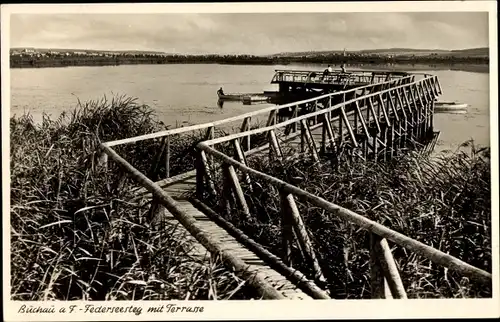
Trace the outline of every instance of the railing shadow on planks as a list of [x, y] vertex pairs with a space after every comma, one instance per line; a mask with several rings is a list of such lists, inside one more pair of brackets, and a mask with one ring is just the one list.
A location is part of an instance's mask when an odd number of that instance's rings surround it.
[[[316, 160], [329, 149], [335, 152], [343, 145], [348, 147], [354, 157], [365, 158], [388, 158], [398, 152], [398, 148], [410, 142], [418, 141], [427, 136], [432, 127], [433, 101], [442, 91], [437, 77], [431, 76], [415, 81], [413, 75], [388, 82], [372, 84], [347, 91], [329, 94], [303, 101], [269, 108], [220, 121], [184, 128], [180, 128], [101, 144], [104, 155], [108, 155], [124, 169], [123, 175], [129, 175], [145, 188], [180, 221], [193, 236], [210, 251], [216, 253], [220, 251], [217, 243], [198, 229], [192, 218], [183, 213], [174, 200], [163, 191], [161, 187], [135, 168], [117, 153], [112, 146], [152, 139], [163, 138], [160, 145], [168, 147], [168, 138], [175, 134], [205, 130], [205, 140], [197, 144], [196, 177], [196, 203], [204, 206], [212, 219], [225, 224], [228, 230], [241, 237], [265, 260], [277, 264], [290, 265], [289, 248], [295, 237], [314, 271], [314, 278], [321, 286], [326, 280], [315, 254], [304, 223], [297, 209], [295, 198], [303, 199], [333, 215], [339, 217], [368, 231], [372, 242], [370, 248], [371, 259], [370, 264], [372, 279], [372, 296], [379, 299], [389, 295], [395, 298], [406, 298], [406, 293], [387, 241], [414, 252], [439, 265], [485, 283], [491, 283], [491, 274], [375, 222], [278, 179], [248, 167], [245, 158], [251, 155], [269, 149], [269, 157], [278, 158], [282, 156], [280, 142], [288, 142], [299, 136], [302, 150]], [[260, 247], [218, 214], [198, 200], [206, 194], [222, 203], [227, 202], [227, 192], [233, 192], [238, 205], [247, 216], [252, 216], [240, 184], [240, 179], [245, 180], [251, 190], [252, 178], [260, 178], [280, 191], [283, 215], [284, 256], [280, 258]], [[241, 132], [214, 138], [215, 128], [234, 121], [242, 121]], [[263, 114], [268, 116], [265, 127], [249, 130], [250, 118]], [[299, 106], [308, 104], [317, 107], [321, 101], [324, 107], [301, 116], [297, 115]], [[220, 174], [225, 183], [223, 193], [216, 193], [213, 179], [214, 171]], [[329, 298], [312, 284], [303, 285], [314, 298]], [[319, 150], [311, 132], [319, 127], [323, 129]], [[291, 119], [279, 120], [277, 112], [292, 109]], [[260, 136], [265, 138], [264, 145], [252, 147], [252, 137]], [[299, 272], [289, 275], [298, 284], [302, 283]], [[236, 268], [241, 264], [231, 258], [223, 258]], [[385, 294], [384, 282], [388, 284], [391, 294]], [[341, 103], [331, 104], [335, 97], [341, 97]], [[228, 145], [233, 147], [233, 157], [229, 155]], [[167, 149], [166, 153], [167, 175], [169, 158]]]

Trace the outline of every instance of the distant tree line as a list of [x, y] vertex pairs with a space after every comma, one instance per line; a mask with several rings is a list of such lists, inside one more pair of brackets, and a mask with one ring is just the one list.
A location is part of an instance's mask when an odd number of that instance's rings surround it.
[[11, 68], [30, 67], [51, 67], [74, 66], [94, 66], [136, 64], [160, 64], [201, 63], [236, 64], [251, 64], [266, 65], [298, 63], [341, 64], [406, 64], [410, 63], [435, 64], [488, 64], [490, 58], [482, 56], [425, 55], [427, 56], [403, 55], [392, 56], [382, 55], [364, 55], [350, 54], [346, 56], [339, 54], [317, 54], [298, 56], [264, 56], [242, 55], [171, 55], [137, 54], [95, 55], [46, 55], [11, 55], [10, 64]]

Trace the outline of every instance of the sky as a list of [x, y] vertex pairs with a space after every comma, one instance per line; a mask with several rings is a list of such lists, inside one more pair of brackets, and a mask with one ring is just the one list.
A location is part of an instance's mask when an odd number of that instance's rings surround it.
[[488, 14], [484, 12], [472, 12], [339, 13], [200, 13], [114, 14], [11, 14], [10, 37], [11, 47], [58, 48], [109, 50], [142, 50], [184, 54], [247, 54], [262, 55], [285, 52], [329, 50], [353, 50], [393, 48], [397, 47], [421, 49], [461, 49], [479, 47], [488, 47]]

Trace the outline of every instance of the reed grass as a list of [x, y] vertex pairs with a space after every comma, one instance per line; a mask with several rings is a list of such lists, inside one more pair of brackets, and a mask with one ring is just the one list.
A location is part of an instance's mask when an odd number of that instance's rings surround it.
[[[462, 148], [452, 153], [426, 157], [413, 152], [384, 163], [356, 161], [350, 163], [340, 162], [340, 166], [333, 162], [322, 160], [316, 163], [299, 155], [285, 155], [283, 162], [260, 156], [248, 159], [250, 167], [283, 180], [334, 203], [356, 212], [397, 231], [491, 273], [491, 214], [490, 163], [489, 148], [478, 148], [470, 141], [463, 144]], [[369, 236], [366, 232], [303, 200], [297, 199], [297, 205], [308, 230], [328, 283], [327, 287], [332, 297], [340, 299], [370, 298], [369, 261]], [[410, 298], [461, 298], [492, 297], [491, 286], [478, 284], [443, 268], [396, 245], [391, 245], [406, 290]], [[235, 205], [227, 216], [230, 221], [275, 254], [283, 256], [279, 190], [258, 178], [252, 178], [252, 190], [241, 180], [252, 216], [248, 222]], [[296, 244], [292, 252], [293, 266], [312, 277], [312, 266], [303, 259]], [[205, 200], [223, 214], [223, 210], [216, 202]]]
[[[119, 190], [119, 170], [111, 162], [107, 170], [97, 165], [99, 143], [164, 130], [165, 126], [157, 120], [151, 108], [125, 96], [78, 103], [76, 109], [53, 120], [44, 115], [42, 122], [37, 124], [29, 114], [10, 118], [11, 222], [11, 299], [16, 300], [125, 300], [242, 299], [251, 296], [244, 282], [225, 269], [216, 256], [207, 262], [192, 258], [182, 238], [170, 238], [178, 227], [172, 226], [153, 227], [147, 218], [150, 200], [133, 198], [131, 188], [136, 187], [128, 179]], [[153, 147], [153, 142], [142, 144], [143, 150], [138, 149], [126, 155], [129, 161], [136, 164], [148, 159], [147, 151]], [[183, 171], [183, 159], [172, 158], [172, 166], [175, 171]], [[191, 146], [189, 139], [174, 142], [174, 149]]]

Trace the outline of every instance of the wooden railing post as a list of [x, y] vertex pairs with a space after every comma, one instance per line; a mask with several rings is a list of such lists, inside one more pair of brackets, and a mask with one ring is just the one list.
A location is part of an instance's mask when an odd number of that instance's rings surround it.
[[166, 143], [165, 160], [166, 174], [166, 178], [169, 178], [170, 176], [170, 149], [171, 151], [170, 144], [171, 144], [170, 135], [167, 135], [165, 141], [166, 139]]
[[301, 120], [301, 126], [304, 130], [304, 135], [306, 139], [309, 149], [315, 162], [319, 161], [319, 158], [315, 142], [313, 138], [309, 127], [306, 120]]
[[341, 115], [348, 130], [351, 140], [355, 149], [356, 148], [358, 147], [358, 143], [356, 139], [356, 137], [350, 124], [346, 113], [343, 105], [340, 107]]
[[[299, 109], [298, 105], [295, 105], [292, 109], [292, 119], [297, 117], [298, 115], [298, 109]], [[297, 124], [295, 121], [292, 125], [292, 132], [297, 132]]]
[[388, 126], [391, 126], [391, 121], [390, 119], [384, 103], [384, 100], [381, 94], [380, 94], [378, 95], [377, 96], [379, 105], [383, 113], [384, 117], [385, 120]]
[[103, 151], [102, 150], [99, 154], [98, 160], [97, 163], [99, 167], [103, 167], [105, 170], [106, 172], [108, 169], [108, 154]]
[[359, 120], [361, 124], [363, 131], [367, 139], [370, 135], [367, 125], [363, 116], [361, 110], [357, 101], [355, 103], [356, 114], [354, 114], [359, 116]]
[[208, 163], [208, 159], [205, 152], [206, 151], [200, 150], [200, 154], [202, 165], [201, 170], [203, 170], [204, 175], [202, 179], [206, 180], [202, 182], [206, 183], [202, 186], [206, 189], [208, 185], [209, 192], [212, 196], [216, 195], [214, 183], [211, 174], [210, 168]]
[[328, 138], [328, 139], [325, 143], [325, 153], [326, 151], [326, 144], [328, 141], [328, 143], [334, 151], [335, 152], [337, 147], [336, 146], [335, 137], [331, 124], [331, 118], [330, 113], [326, 113], [325, 115], [324, 113], [323, 128]]
[[382, 266], [379, 258], [380, 256], [378, 244], [379, 244], [380, 237], [372, 233], [368, 232], [370, 240], [370, 269], [371, 291], [371, 299], [386, 299], [385, 290], [385, 283], [384, 279]]
[[227, 169], [227, 173], [229, 176], [230, 182], [233, 189], [235, 193], [236, 198], [242, 209], [243, 213], [247, 220], [250, 220], [251, 218], [250, 212], [244, 196], [244, 194], [239, 182], [238, 177], [233, 166], [228, 164]]
[[[241, 163], [245, 165], [247, 165], [247, 161], [240, 144], [238, 139], [236, 139], [233, 141], [235, 152], [235, 156], [237, 160]], [[243, 174], [243, 175], [247, 184], [249, 189], [252, 190], [253, 190], [251, 183], [251, 179], [249, 175], [246, 173]]]
[[208, 140], [213, 139], [214, 137], [214, 126], [209, 126], [211, 127], [208, 127], [206, 132], [205, 139]]
[[[251, 148], [251, 136], [249, 135], [243, 138], [242, 137], [244, 144], [243, 142], [243, 147], [245, 151], [249, 151]], [[244, 132], [248, 130], [249, 130], [251, 117], [246, 117], [243, 122], [241, 127], [240, 132]]]
[[153, 159], [152, 162], [149, 172], [149, 177], [154, 181], [158, 180], [157, 179], [158, 169], [161, 157], [166, 147], [166, 137], [163, 137], [161, 141], [160, 147]]
[[378, 134], [381, 130], [380, 128], [379, 119], [378, 121], [380, 115], [377, 115], [371, 98], [372, 97], [368, 98], [368, 104], [370, 111], [371, 109], [372, 114], [374, 117], [374, 121]]
[[205, 169], [203, 165], [202, 156], [203, 151], [197, 149], [196, 154], [196, 193], [197, 197], [201, 200], [203, 200], [204, 190], [204, 185]]
[[279, 145], [278, 140], [274, 131], [275, 130], [271, 130], [270, 132], [269, 130], [269, 137], [271, 149], [269, 150], [275, 153], [274, 154], [278, 160], [281, 160], [283, 156], [283, 154]]
[[[359, 126], [358, 117], [358, 113], [356, 113], [358, 112], [354, 113], [354, 129], [353, 127], [355, 137], [357, 137], [358, 133]], [[359, 107], [358, 102], [357, 100], [355, 103], [356, 107]], [[352, 107], [352, 104], [351, 105]]]
[[297, 237], [302, 249], [303, 249], [311, 261], [315, 274], [315, 280], [323, 284], [327, 282], [323, 274], [315, 253], [313, 246], [311, 242], [306, 228], [303, 222], [295, 202], [295, 200], [292, 194], [287, 194], [284, 198], [286, 201], [287, 207], [286, 207], [289, 217], [290, 218]]
[[290, 267], [292, 267], [292, 247], [294, 236], [292, 221], [290, 217], [290, 209], [288, 205], [287, 196], [285, 193], [281, 192], [280, 194], [281, 210], [281, 219], [282, 239], [284, 254], [283, 259], [284, 263]]
[[378, 245], [376, 245], [377, 250], [378, 258], [380, 262], [384, 277], [385, 277], [385, 281], [389, 288], [394, 299], [407, 299], [407, 295], [402, 282], [397, 266], [392, 255], [392, 253], [387, 241], [385, 238], [381, 239], [379, 237]]
[[233, 196], [232, 194], [230, 176], [229, 169], [229, 165], [225, 163], [222, 163], [222, 179], [223, 183], [222, 190], [222, 194], [220, 197], [220, 201], [219, 199], [221, 209], [225, 212], [226, 215], [229, 215], [231, 212], [231, 204], [233, 200]]
[[[322, 128], [322, 133], [320, 147], [320, 152], [319, 152], [322, 156], [326, 151], [326, 143], [327, 139], [326, 138], [327, 136], [326, 131], [326, 127], [324, 122], [323, 121]], [[325, 116], [324, 114], [323, 116]]]

